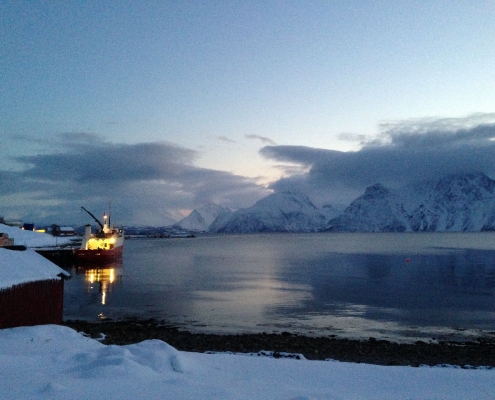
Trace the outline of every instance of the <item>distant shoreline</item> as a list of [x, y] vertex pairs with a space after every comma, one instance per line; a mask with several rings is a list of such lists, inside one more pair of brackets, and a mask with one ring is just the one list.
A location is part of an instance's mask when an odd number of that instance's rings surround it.
[[466, 342], [450, 342], [428, 343], [421, 341], [413, 343], [399, 343], [371, 338], [367, 340], [359, 340], [331, 337], [310, 337], [295, 335], [286, 332], [279, 334], [250, 334], [228, 335], [193, 333], [180, 330], [176, 327], [166, 325], [156, 320], [144, 320], [91, 322], [76, 320], [63, 321], [64, 325], [97, 339], [102, 337], [101, 342], [105, 344], [125, 345], [152, 339], [159, 339], [181, 351], [198, 352], [214, 352], [257, 353], [261, 351], [272, 351], [278, 353], [302, 354], [308, 360], [325, 360], [330, 359], [345, 362], [363, 363], [381, 365], [419, 366], [424, 365], [432, 366], [445, 364], [466, 367], [488, 367], [495, 368], [495, 331], [492, 338]]

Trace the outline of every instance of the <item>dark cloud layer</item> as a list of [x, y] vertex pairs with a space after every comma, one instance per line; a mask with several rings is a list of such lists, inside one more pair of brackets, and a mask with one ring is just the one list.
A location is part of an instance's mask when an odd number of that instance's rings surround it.
[[[100, 136], [82, 133], [59, 135], [53, 143], [42, 141], [43, 151], [31, 156], [17, 157], [14, 161], [25, 168], [18, 170], [0, 171], [0, 216], [17, 216], [34, 221], [72, 221], [82, 205], [98, 213], [111, 200], [115, 217], [125, 224], [138, 223], [159, 225], [171, 222], [180, 209], [191, 209], [210, 201], [234, 208], [250, 206], [269, 192], [250, 179], [225, 172], [199, 168], [194, 164], [199, 154], [195, 151], [164, 142], [129, 144], [105, 142]], [[363, 193], [365, 187], [379, 182], [390, 187], [397, 187], [428, 180], [435, 180], [450, 174], [482, 171], [495, 178], [495, 114], [484, 114], [461, 119], [424, 120], [406, 121], [380, 125], [379, 137], [369, 141], [360, 136], [362, 147], [360, 151], [346, 152], [298, 146], [267, 146], [261, 149], [261, 155], [282, 164], [286, 177], [270, 185], [273, 190], [299, 190], [305, 192], [317, 203], [347, 203]]]
[[68, 153], [46, 154], [27, 157], [18, 157], [16, 161], [33, 166], [24, 173], [24, 177], [45, 179], [53, 181], [73, 180], [77, 182], [120, 182], [142, 180], [167, 179], [174, 179], [183, 174], [185, 170], [193, 168], [192, 163], [196, 155], [194, 151], [163, 143], [144, 143], [132, 145], [103, 143], [99, 143], [91, 145], [77, 145], [71, 148]]
[[378, 182], [393, 187], [400, 187], [406, 184], [436, 179], [451, 174], [481, 171], [491, 176], [495, 176], [495, 123], [482, 123], [474, 126], [460, 127], [457, 120], [449, 120], [451, 124], [429, 121], [422, 124], [418, 120], [414, 124], [406, 123], [399, 123], [387, 126], [378, 140], [369, 141], [363, 144], [362, 150], [351, 152], [344, 152], [296, 146], [268, 146], [261, 149], [261, 154], [268, 158], [283, 162], [295, 163], [306, 167], [308, 172], [300, 175], [282, 179], [271, 186], [277, 190], [300, 188], [320, 197], [337, 198], [351, 197], [363, 191], [365, 187]]
[[69, 221], [71, 215], [78, 212], [81, 206], [95, 210], [102, 209], [111, 201], [113, 210], [126, 223], [165, 224], [178, 216], [178, 210], [195, 208], [207, 202], [214, 202], [232, 207], [247, 207], [266, 194], [266, 190], [249, 179], [224, 172], [195, 167], [194, 162], [199, 155], [195, 151], [163, 142], [131, 144], [118, 144], [110, 143], [85, 135], [83, 141], [77, 139], [78, 135], [70, 135], [54, 145], [54, 151], [45, 154], [17, 157], [16, 161], [27, 167], [21, 171], [0, 171], [0, 196], [2, 207], [0, 215], [22, 215], [39, 222], [43, 215], [48, 215], [45, 219], [57, 216]]

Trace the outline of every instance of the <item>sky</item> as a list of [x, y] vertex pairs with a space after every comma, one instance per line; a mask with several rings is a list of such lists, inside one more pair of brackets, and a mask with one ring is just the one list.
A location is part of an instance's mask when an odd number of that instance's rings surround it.
[[250, 206], [275, 190], [302, 190], [317, 204], [347, 204], [375, 182], [393, 186], [452, 173], [482, 171], [495, 179], [495, 141], [495, 5], [493, 1], [282, 1], [136, 1], [38, 2], [4, 0], [0, 7], [0, 216], [42, 223], [87, 223], [81, 205], [100, 215], [111, 204], [114, 220], [126, 224], [165, 225], [188, 214], [193, 209], [210, 202], [236, 209]]

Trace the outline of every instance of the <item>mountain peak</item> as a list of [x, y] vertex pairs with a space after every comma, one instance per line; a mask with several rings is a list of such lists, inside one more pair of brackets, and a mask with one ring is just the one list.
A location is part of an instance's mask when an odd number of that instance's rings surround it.
[[324, 227], [327, 218], [319, 211], [306, 194], [295, 191], [288, 191], [284, 192], [276, 192], [260, 200], [251, 207], [246, 209], [242, 209], [234, 213], [227, 221], [223, 220], [221, 227], [215, 220], [214, 227], [215, 232], [233, 233], [244, 232], [242, 233], [255, 232], [310, 232], [320, 230]]
[[364, 194], [352, 202], [345, 210], [343, 214], [329, 221], [327, 230], [338, 231], [391, 232], [399, 232], [409, 230], [408, 217], [402, 205], [391, 191], [381, 184], [377, 183], [367, 188]]
[[195, 209], [186, 217], [174, 225], [179, 228], [193, 231], [204, 231], [208, 229], [215, 219], [219, 216], [223, 214], [231, 213], [231, 210], [225, 207], [212, 203], [207, 203]]
[[390, 195], [390, 191], [384, 186], [380, 183], [377, 183], [373, 185], [368, 187], [367, 187], [363, 196], [363, 198], [383, 198], [389, 195]]

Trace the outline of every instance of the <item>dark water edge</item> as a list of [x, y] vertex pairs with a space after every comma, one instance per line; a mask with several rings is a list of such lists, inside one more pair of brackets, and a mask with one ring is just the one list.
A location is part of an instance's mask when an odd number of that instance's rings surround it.
[[[396, 342], [435, 341], [472, 341], [489, 339], [495, 328], [495, 234], [309, 234], [229, 235], [186, 239], [126, 240], [123, 263], [106, 268], [69, 267], [73, 276], [66, 296], [65, 318], [92, 321], [154, 318], [185, 331], [208, 334], [254, 334], [287, 332], [304, 337], [377, 338]], [[109, 277], [109, 269], [113, 270], [113, 281]]]
[[345, 362], [362, 363], [391, 366], [460, 366], [464, 368], [495, 368], [495, 331], [492, 338], [468, 342], [431, 342], [399, 343], [371, 338], [364, 340], [353, 340], [334, 337], [306, 337], [284, 332], [280, 334], [266, 334], [220, 335], [186, 332], [154, 320], [136, 320], [132, 321], [110, 321], [94, 323], [83, 321], [65, 321], [65, 325], [94, 338], [101, 340], [105, 344], [126, 345], [153, 339], [159, 339], [181, 351], [200, 352], [228, 352], [261, 356], [315, 360], [333, 360]]

